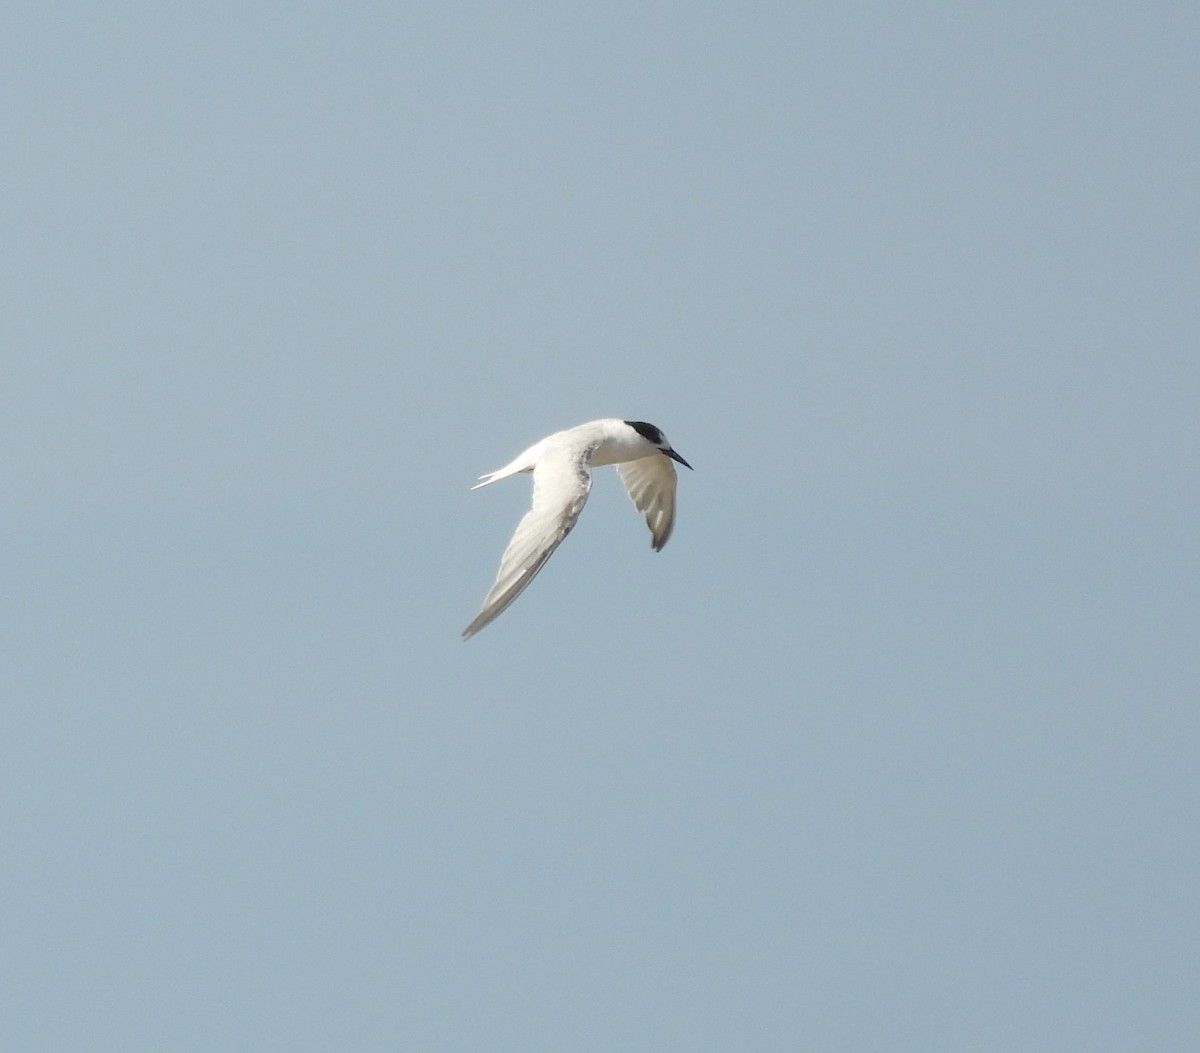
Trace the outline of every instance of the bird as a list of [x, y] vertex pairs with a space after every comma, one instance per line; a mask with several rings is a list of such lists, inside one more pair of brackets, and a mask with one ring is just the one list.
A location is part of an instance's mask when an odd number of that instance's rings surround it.
[[669, 541], [674, 525], [677, 474], [672, 461], [693, 468], [674, 450], [659, 427], [645, 422], [607, 418], [585, 423], [550, 435], [529, 447], [504, 467], [481, 476], [472, 491], [518, 473], [532, 473], [532, 506], [520, 521], [502, 557], [498, 574], [477, 615], [461, 634], [466, 640], [500, 616], [530, 583], [576, 524], [590, 491], [592, 467], [615, 465], [624, 487], [650, 530], [652, 548], [658, 552]]

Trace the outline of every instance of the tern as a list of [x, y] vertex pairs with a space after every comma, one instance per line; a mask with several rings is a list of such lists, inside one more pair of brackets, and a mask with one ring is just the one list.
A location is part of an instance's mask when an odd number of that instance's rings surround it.
[[519, 523], [502, 557], [497, 578], [474, 619], [463, 632], [464, 639], [472, 637], [504, 611], [531, 582], [576, 523], [590, 491], [592, 467], [614, 464], [629, 496], [649, 527], [653, 550], [661, 550], [673, 533], [677, 474], [672, 461], [691, 467], [671, 446], [659, 428], [646, 422], [603, 418], [555, 433], [532, 445], [503, 468], [480, 477], [473, 490], [518, 473], [533, 473], [532, 506]]

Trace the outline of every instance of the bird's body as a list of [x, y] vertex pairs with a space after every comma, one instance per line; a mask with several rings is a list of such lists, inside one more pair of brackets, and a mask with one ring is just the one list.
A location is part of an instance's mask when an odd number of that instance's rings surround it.
[[591, 484], [591, 467], [615, 464], [625, 487], [640, 512], [645, 516], [655, 551], [664, 547], [674, 526], [676, 475], [672, 460], [690, 467], [672, 448], [658, 428], [644, 422], [602, 419], [552, 434], [530, 447], [501, 469], [482, 476], [473, 490], [517, 473], [533, 473], [533, 505], [520, 522], [502, 558], [497, 578], [478, 614], [462, 635], [468, 639], [502, 613], [531, 581], [573, 527], [587, 499]]

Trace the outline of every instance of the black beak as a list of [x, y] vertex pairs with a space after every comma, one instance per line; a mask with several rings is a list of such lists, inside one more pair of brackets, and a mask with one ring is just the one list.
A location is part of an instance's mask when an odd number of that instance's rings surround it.
[[694, 470], [690, 464], [672, 449], [669, 448], [662, 451], [665, 455], [683, 465], [691, 470]]

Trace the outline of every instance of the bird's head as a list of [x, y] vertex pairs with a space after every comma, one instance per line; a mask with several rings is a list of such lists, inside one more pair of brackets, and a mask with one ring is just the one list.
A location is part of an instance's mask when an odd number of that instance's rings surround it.
[[640, 436], [666, 456], [690, 469], [692, 466], [672, 448], [662, 431], [655, 425], [640, 421], [624, 421], [628, 425], [635, 430]]

